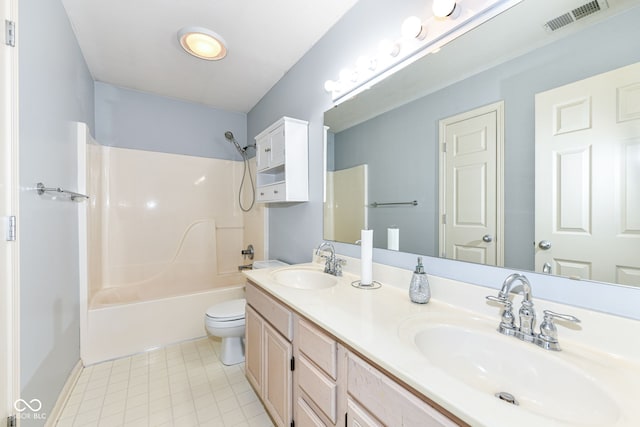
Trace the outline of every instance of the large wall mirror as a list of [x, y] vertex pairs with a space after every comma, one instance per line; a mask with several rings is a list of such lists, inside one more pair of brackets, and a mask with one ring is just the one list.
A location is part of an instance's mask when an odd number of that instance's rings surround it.
[[[552, 207], [536, 199], [536, 188], [552, 171], [535, 170], [541, 112], [536, 113], [536, 95], [640, 62], [640, 3], [636, 0], [614, 0], [585, 2], [602, 10], [552, 30], [544, 25], [581, 6], [585, 1], [542, 2], [526, 0], [442, 48], [438, 53], [428, 55], [353, 98], [324, 113], [327, 132], [327, 172], [324, 217], [324, 239], [354, 244], [364, 226], [374, 230], [374, 247], [456, 259], [612, 283], [640, 286], [640, 266], [623, 260], [611, 277], [591, 275], [595, 260], [602, 257], [594, 250], [586, 254], [582, 242], [580, 259], [549, 263], [535, 259], [555, 245], [555, 238], [536, 235], [537, 218], [550, 217], [559, 224], [577, 216], [583, 224], [566, 226], [565, 234], [590, 234], [594, 207], [610, 201], [553, 195], [548, 204], [565, 204], [565, 213], [552, 213]], [[622, 179], [616, 170], [602, 170], [586, 179], [579, 172], [594, 162], [593, 152], [566, 157], [555, 155], [563, 169], [555, 188], [597, 187], [600, 177], [613, 177], [612, 184], [626, 179], [626, 240], [625, 251], [640, 264], [640, 195], [636, 181], [640, 181], [640, 93], [640, 72], [631, 70], [637, 81], [623, 83], [628, 89], [625, 102], [633, 135], [626, 135], [626, 175]], [[487, 203], [494, 205], [497, 226], [477, 236], [478, 245], [497, 247], [497, 256], [489, 257], [479, 250], [461, 251], [444, 243], [455, 231], [448, 230], [443, 238], [444, 223], [451, 223], [455, 212], [458, 222], [479, 223], [488, 215]], [[458, 152], [473, 152], [486, 141], [475, 138], [477, 128], [487, 129], [478, 119], [495, 125], [496, 161], [493, 181], [472, 167], [454, 166], [453, 178], [447, 181], [447, 170]], [[593, 102], [589, 95], [580, 94], [566, 102], [566, 118], [584, 117], [589, 123], [597, 121], [597, 109], [580, 110], [579, 98]], [[599, 248], [609, 254], [619, 250], [618, 242], [602, 240]], [[496, 192], [495, 200], [486, 194], [487, 187]], [[482, 206], [460, 214], [462, 207]], [[603, 220], [620, 223], [620, 215]], [[442, 194], [454, 194], [452, 201], [444, 200]]]

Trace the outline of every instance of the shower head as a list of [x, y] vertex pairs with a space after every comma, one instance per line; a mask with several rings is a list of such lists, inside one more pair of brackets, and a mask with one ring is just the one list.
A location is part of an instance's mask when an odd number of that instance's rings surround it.
[[232, 132], [227, 130], [224, 134], [225, 138], [235, 146], [238, 151], [241, 155], [244, 155], [245, 149], [242, 148], [235, 138]]
[[240, 153], [240, 154], [244, 155], [248, 147], [254, 147], [255, 149], [255, 144], [245, 146], [244, 148], [240, 146], [236, 139], [231, 131], [226, 131], [224, 134], [225, 138], [230, 142], [234, 144], [236, 148]]

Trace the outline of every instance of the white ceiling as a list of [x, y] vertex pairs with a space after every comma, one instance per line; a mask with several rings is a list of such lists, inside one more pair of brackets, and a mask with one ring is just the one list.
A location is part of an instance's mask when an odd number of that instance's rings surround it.
[[[289, 69], [298, 61], [357, 0], [93, 0], [62, 0], [90, 71], [95, 80], [119, 86], [204, 104], [228, 111], [248, 112]], [[204, 61], [184, 53], [177, 40], [177, 31], [184, 26], [198, 26], [207, 28], [221, 35], [227, 43], [228, 55], [221, 61]]]

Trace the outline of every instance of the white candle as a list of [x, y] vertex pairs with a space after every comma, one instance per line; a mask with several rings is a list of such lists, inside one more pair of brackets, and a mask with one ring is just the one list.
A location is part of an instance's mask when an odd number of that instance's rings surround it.
[[372, 285], [372, 256], [373, 234], [373, 230], [361, 230], [361, 285]]
[[398, 251], [399, 249], [399, 228], [397, 227], [392, 227], [394, 226], [387, 228], [387, 249], [391, 250], [395, 250]]

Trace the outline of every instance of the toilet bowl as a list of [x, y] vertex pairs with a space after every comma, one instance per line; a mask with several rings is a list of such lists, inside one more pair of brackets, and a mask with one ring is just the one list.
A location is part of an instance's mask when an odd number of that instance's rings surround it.
[[205, 315], [205, 327], [209, 335], [222, 338], [220, 356], [220, 361], [225, 365], [232, 365], [240, 363], [244, 361], [244, 343], [245, 321], [245, 311], [246, 299], [236, 299], [216, 304], [208, 308]]

